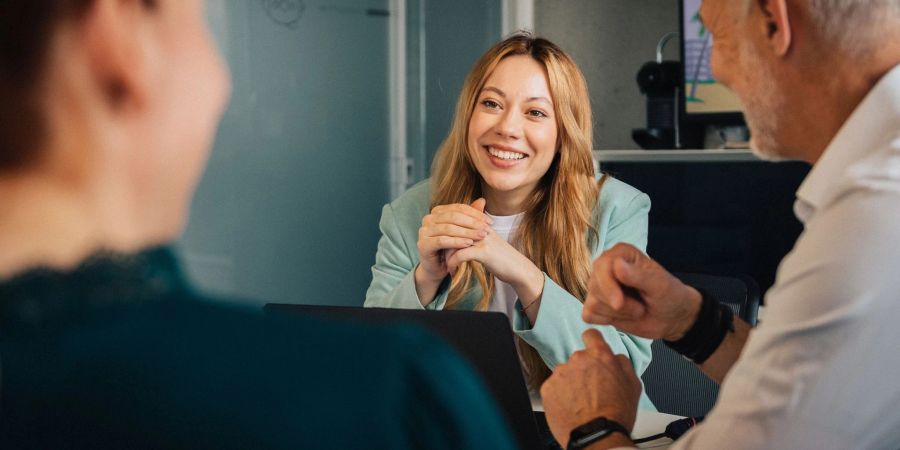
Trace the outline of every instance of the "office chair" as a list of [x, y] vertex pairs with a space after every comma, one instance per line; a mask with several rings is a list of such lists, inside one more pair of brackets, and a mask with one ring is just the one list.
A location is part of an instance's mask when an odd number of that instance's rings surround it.
[[[704, 374], [691, 362], [669, 348], [661, 340], [655, 340], [652, 345], [653, 358], [650, 364], [641, 377], [648, 395], [660, 412], [685, 416], [705, 416], [715, 403], [720, 387]], [[731, 308], [734, 313], [752, 326], [756, 326], [760, 297], [759, 285], [751, 278], [743, 275], [718, 275], [699, 273], [675, 272], [675, 276], [688, 285], [706, 290], [721, 302]]]

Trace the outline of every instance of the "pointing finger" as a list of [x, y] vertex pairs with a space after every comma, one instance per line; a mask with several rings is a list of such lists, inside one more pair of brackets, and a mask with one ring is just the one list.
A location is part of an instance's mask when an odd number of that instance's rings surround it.
[[592, 352], [607, 353], [612, 354], [612, 351], [600, 332], [595, 329], [588, 329], [582, 334], [582, 338], [588, 351]]

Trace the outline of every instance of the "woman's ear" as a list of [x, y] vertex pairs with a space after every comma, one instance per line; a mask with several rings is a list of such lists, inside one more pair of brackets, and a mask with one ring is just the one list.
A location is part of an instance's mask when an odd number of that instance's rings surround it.
[[154, 66], [154, 31], [151, 19], [156, 7], [155, 2], [148, 3], [144, 0], [96, 0], [77, 25], [84, 28], [84, 42], [88, 56], [89, 74], [111, 108], [117, 111], [131, 112], [145, 108], [151, 92]]

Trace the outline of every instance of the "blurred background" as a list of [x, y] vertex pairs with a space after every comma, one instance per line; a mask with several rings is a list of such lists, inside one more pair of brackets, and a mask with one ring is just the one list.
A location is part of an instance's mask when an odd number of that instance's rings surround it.
[[[594, 115], [596, 149], [636, 149], [630, 131], [645, 125], [645, 103], [634, 79], [639, 66], [655, 57], [656, 42], [666, 33], [678, 30], [678, 8], [675, 0], [208, 0], [207, 15], [217, 41], [231, 69], [234, 87], [232, 101], [219, 129], [211, 161], [193, 202], [189, 227], [179, 245], [191, 277], [204, 288], [243, 301], [258, 301], [361, 306], [371, 276], [382, 206], [428, 175], [433, 154], [447, 134], [459, 88], [476, 59], [491, 45], [516, 29], [529, 29], [556, 42], [574, 57], [588, 79]], [[603, 166], [608, 170], [649, 193], [653, 201], [649, 253], [666, 264], [748, 272], [768, 286], [775, 267], [800, 229], [790, 214], [790, 201], [771, 206], [771, 198], [789, 199], [805, 169], [798, 167], [760, 177], [752, 162], [735, 165]], [[759, 227], [760, 204], [777, 218]], [[678, 60], [678, 42], [668, 46], [664, 58]], [[765, 240], [776, 233], [785, 243]]]

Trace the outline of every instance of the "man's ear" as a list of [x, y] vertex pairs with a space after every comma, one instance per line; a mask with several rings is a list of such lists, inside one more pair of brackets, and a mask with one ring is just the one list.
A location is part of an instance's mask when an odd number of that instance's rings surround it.
[[150, 46], [152, 30], [148, 19], [151, 12], [143, 0], [96, 0], [78, 25], [84, 28], [86, 49], [88, 53], [90, 74], [110, 106], [117, 110], [129, 111], [144, 108], [149, 97], [151, 89], [151, 80], [152, 50]]
[[757, 0], [765, 26], [765, 34], [770, 46], [777, 56], [786, 56], [790, 49], [792, 44], [792, 30], [788, 8], [787, 0]]

